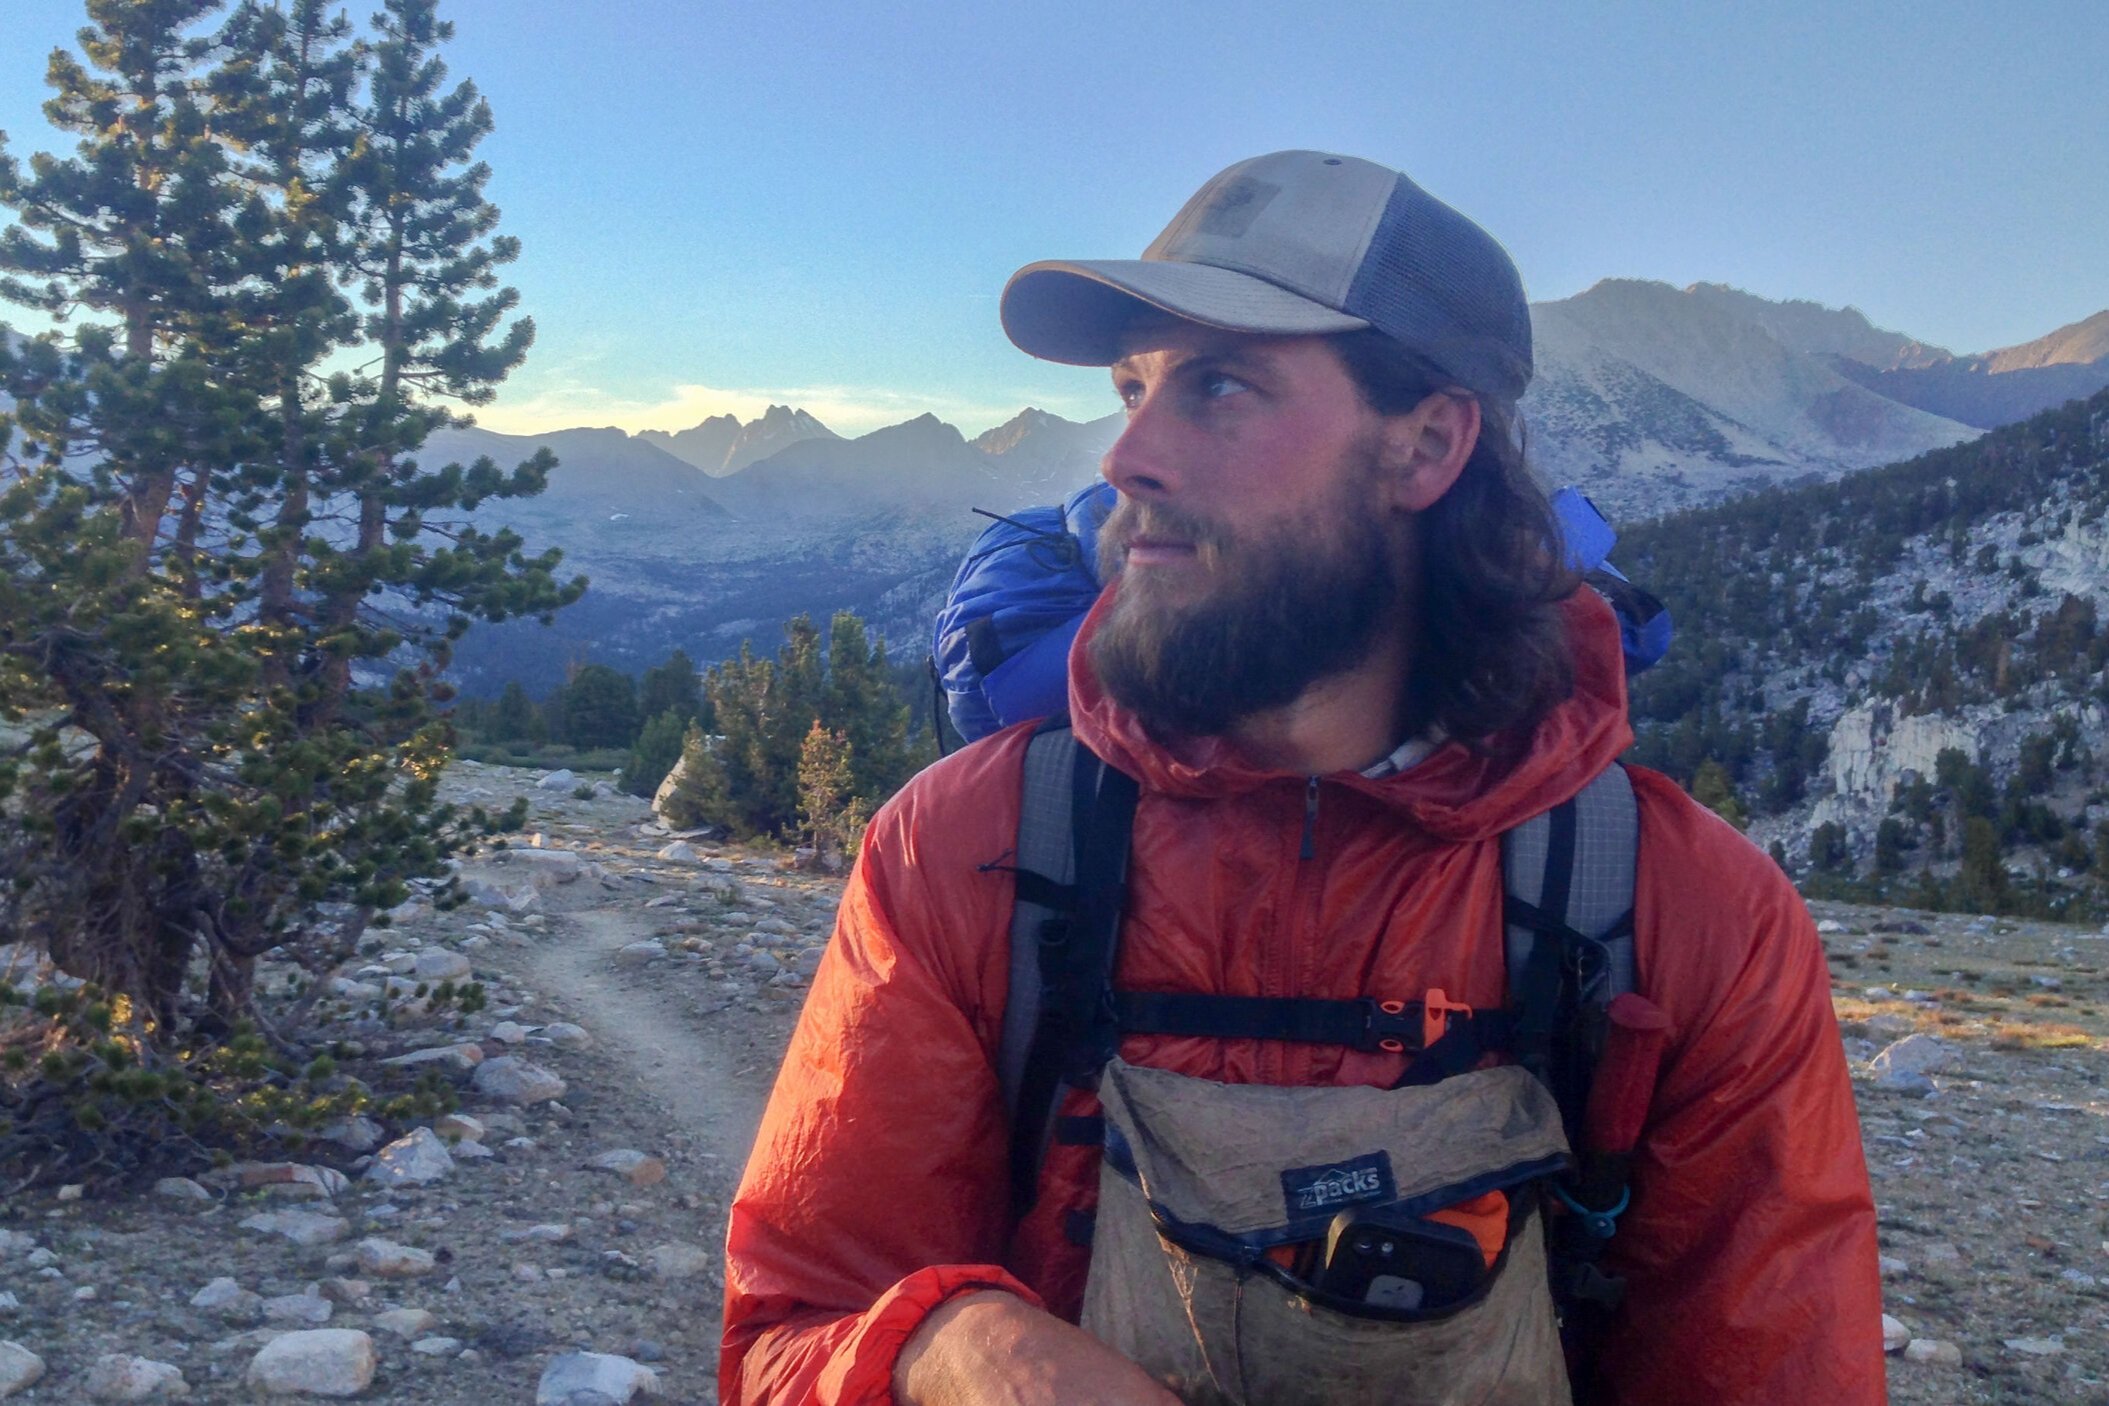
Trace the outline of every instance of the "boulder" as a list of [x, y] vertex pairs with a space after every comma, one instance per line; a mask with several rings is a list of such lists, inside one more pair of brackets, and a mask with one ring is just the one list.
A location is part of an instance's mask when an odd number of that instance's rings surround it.
[[282, 1236], [298, 1246], [311, 1247], [332, 1243], [344, 1239], [350, 1232], [349, 1222], [340, 1217], [298, 1210], [285, 1210], [252, 1215], [238, 1222], [240, 1228]]
[[719, 1262], [720, 1255], [700, 1246], [681, 1242], [670, 1242], [653, 1248], [645, 1255], [645, 1266], [655, 1278], [674, 1280], [703, 1277]]
[[450, 1073], [467, 1073], [483, 1062], [484, 1056], [480, 1045], [472, 1043], [460, 1043], [415, 1051], [380, 1061], [385, 1066], [403, 1068], [436, 1067]]
[[208, 1203], [215, 1201], [212, 1193], [200, 1183], [186, 1177], [166, 1177], [157, 1181], [153, 1189], [156, 1194], [173, 1200]]
[[1903, 1356], [1909, 1361], [1941, 1366], [1958, 1367], [1962, 1365], [1962, 1356], [1958, 1345], [1948, 1341], [1914, 1338], [1903, 1348]]
[[452, 1113], [441, 1116], [433, 1125], [433, 1131], [442, 1138], [457, 1142], [481, 1142], [486, 1134], [486, 1126], [482, 1121], [465, 1114]]
[[651, 800], [651, 809], [657, 819], [670, 828], [676, 823], [667, 813], [667, 804], [686, 776], [686, 756], [685, 752], [657, 787]]
[[0, 1340], [0, 1398], [5, 1398], [36, 1383], [45, 1374], [45, 1364], [37, 1354], [15, 1342]]
[[380, 1278], [407, 1278], [432, 1273], [437, 1267], [436, 1257], [430, 1252], [377, 1237], [370, 1237], [359, 1242], [353, 1249], [360, 1272]]
[[427, 1184], [444, 1178], [454, 1170], [454, 1162], [445, 1143], [430, 1127], [420, 1127], [382, 1148], [375, 1156], [365, 1175], [366, 1179], [388, 1187]]
[[415, 1339], [425, 1336], [430, 1328], [437, 1322], [436, 1316], [427, 1310], [415, 1308], [399, 1308], [377, 1314], [374, 1319], [374, 1326], [384, 1332], [401, 1339]]
[[254, 1322], [262, 1311], [262, 1298], [257, 1293], [244, 1289], [232, 1277], [220, 1277], [211, 1281], [188, 1300], [190, 1306], [211, 1313], [224, 1320], [244, 1324]]
[[1953, 1047], [1936, 1035], [1914, 1034], [1895, 1041], [1876, 1055], [1869, 1066], [1878, 1083], [1886, 1087], [1905, 1089], [1928, 1083], [1925, 1076], [1951, 1068], [1956, 1060]]
[[1884, 1347], [1885, 1353], [1894, 1353], [1903, 1349], [1910, 1340], [1909, 1329], [1898, 1319], [1886, 1313], [1882, 1317]]
[[560, 1048], [576, 1050], [587, 1048], [591, 1043], [591, 1037], [583, 1027], [567, 1022], [558, 1022], [542, 1027], [540, 1036]]
[[431, 949], [417, 953], [411, 973], [420, 979], [433, 982], [468, 979], [472, 974], [472, 965], [468, 959], [457, 952], [440, 949]]
[[572, 851], [527, 848], [506, 850], [504, 854], [512, 863], [529, 869], [530, 883], [540, 886], [571, 883], [583, 876], [586, 867], [580, 856]]
[[590, 1352], [570, 1352], [550, 1360], [537, 1384], [535, 1406], [567, 1406], [577, 1395], [595, 1394], [617, 1404], [626, 1403], [639, 1394], [656, 1395], [659, 1388], [657, 1373], [628, 1357]]
[[328, 1167], [287, 1162], [273, 1163], [237, 1163], [214, 1177], [243, 1190], [273, 1187], [305, 1187], [318, 1197], [333, 1198], [349, 1189], [350, 1181], [344, 1174]]
[[567, 1087], [564, 1080], [552, 1071], [516, 1056], [500, 1056], [483, 1062], [475, 1071], [473, 1085], [476, 1091], [486, 1097], [502, 1103], [529, 1104], [561, 1098]]
[[618, 1149], [602, 1153], [590, 1159], [587, 1166], [592, 1169], [611, 1173], [623, 1177], [635, 1186], [644, 1187], [657, 1184], [665, 1180], [667, 1172], [664, 1162], [659, 1158], [634, 1149]]
[[385, 1134], [383, 1127], [377, 1122], [362, 1115], [355, 1115], [325, 1127], [317, 1134], [318, 1138], [355, 1153], [369, 1152], [380, 1144]]
[[559, 769], [546, 774], [537, 781], [536, 785], [538, 789], [549, 791], [569, 791], [578, 785], [578, 776], [569, 769]]
[[86, 1393], [93, 1400], [131, 1402], [188, 1395], [189, 1388], [180, 1369], [173, 1364], [127, 1354], [113, 1353], [100, 1355], [91, 1365], [82, 1385]]
[[656, 852], [656, 859], [671, 862], [694, 862], [698, 856], [694, 848], [685, 841], [676, 840], [664, 846]]
[[334, 1305], [318, 1293], [305, 1293], [264, 1298], [261, 1305], [262, 1315], [267, 1322], [284, 1325], [318, 1327], [330, 1320], [334, 1312]]
[[269, 1394], [304, 1394], [335, 1397], [354, 1396], [372, 1383], [378, 1359], [371, 1337], [363, 1331], [348, 1329], [316, 1329], [283, 1334], [262, 1348], [252, 1361], [247, 1376], [250, 1384]]

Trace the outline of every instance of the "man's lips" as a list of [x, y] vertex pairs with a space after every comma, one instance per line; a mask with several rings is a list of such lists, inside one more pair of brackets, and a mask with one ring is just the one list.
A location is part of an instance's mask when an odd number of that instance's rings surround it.
[[1127, 544], [1124, 563], [1128, 566], [1152, 566], [1175, 565], [1190, 562], [1196, 557], [1196, 546], [1191, 542], [1167, 538], [1135, 538]]

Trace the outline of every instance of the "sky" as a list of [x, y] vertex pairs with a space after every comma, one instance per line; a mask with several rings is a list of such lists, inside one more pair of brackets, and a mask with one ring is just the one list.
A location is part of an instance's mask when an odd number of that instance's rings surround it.
[[[1299, 146], [1362, 156], [1397, 168], [1492, 231], [1514, 255], [1533, 299], [1566, 298], [1609, 276], [1727, 283], [1764, 295], [1859, 307], [1874, 323], [1962, 353], [2015, 345], [2109, 306], [2109, 8], [2100, 1], [1693, 4], [1359, 2], [927, 3], [442, 0], [458, 31], [447, 60], [493, 104], [489, 192], [524, 251], [507, 273], [537, 325], [536, 349], [478, 420], [508, 433], [590, 425], [670, 429], [789, 402], [852, 434], [931, 411], [973, 435], [1032, 405], [1083, 420], [1116, 408], [1104, 372], [1035, 363], [1010, 347], [996, 321], [997, 298], [1011, 271], [1038, 258], [1135, 256], [1210, 174], [1246, 156]], [[45, 56], [81, 25], [82, 0], [0, 0], [0, 126], [18, 157], [61, 140], [40, 117]]]

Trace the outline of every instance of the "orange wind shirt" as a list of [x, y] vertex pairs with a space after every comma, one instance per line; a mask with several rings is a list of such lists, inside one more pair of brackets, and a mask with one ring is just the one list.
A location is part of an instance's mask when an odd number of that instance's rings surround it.
[[[926, 769], [874, 819], [730, 1215], [721, 1396], [726, 1403], [887, 1403], [897, 1350], [937, 1303], [981, 1287], [1005, 1288], [1075, 1318], [1089, 1257], [1064, 1234], [1065, 1221], [1095, 1204], [1098, 1154], [1087, 1146], [1050, 1148], [1036, 1208], [1018, 1225], [1010, 1217], [1006, 1122], [994, 1067], [1007, 988], [1012, 879], [1001, 867], [1016, 833], [1025, 727], [1009, 729]], [[1633, 1171], [1634, 1198], [1606, 1258], [1630, 1288], [1602, 1356], [1606, 1400], [1642, 1404], [1876, 1406], [1885, 1399], [1874, 1211], [1821, 948], [1803, 904], [1777, 867], [1741, 835], [1655, 773], [1634, 769], [1641, 833], [1636, 899], [1638, 988], [1670, 1016], [1673, 1033]], [[1172, 756], [1099, 691], [1080, 646], [1072, 658], [1071, 711], [1080, 739], [1141, 782], [1117, 985], [1142, 991], [1411, 1000], [1435, 986], [1479, 1009], [1505, 1002], [1500, 834], [1576, 793], [1630, 743], [1616, 625], [1604, 604], [1585, 590], [1566, 608], [1577, 656], [1577, 690], [1503, 763], [1452, 744], [1382, 781], [1347, 772], [1318, 779], [1313, 858], [1301, 858], [1308, 778], [1255, 769], [1218, 741]], [[1124, 1059], [1215, 1080], [1290, 1085], [1391, 1084], [1401, 1056], [1281, 1042], [1138, 1036], [1123, 1041]], [[1080, 1093], [1065, 1112], [1096, 1111]]]

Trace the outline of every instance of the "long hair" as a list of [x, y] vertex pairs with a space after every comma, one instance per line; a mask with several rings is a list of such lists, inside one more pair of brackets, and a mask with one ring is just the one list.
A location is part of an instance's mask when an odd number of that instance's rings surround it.
[[[1449, 738], [1484, 749], [1498, 738], [1520, 747], [1544, 716], [1573, 691], [1573, 655], [1558, 605], [1578, 587], [1580, 578], [1563, 564], [1553, 510], [1528, 468], [1513, 407], [1480, 398], [1482, 426], [1476, 447], [1454, 486], [1420, 516], [1417, 634], [1406, 703], [1408, 729], [1417, 734], [1436, 727]], [[1366, 403], [1382, 415], [1408, 412], [1429, 394], [1456, 385], [1442, 371], [1385, 334], [1372, 330], [1337, 335], [1332, 343]]]

